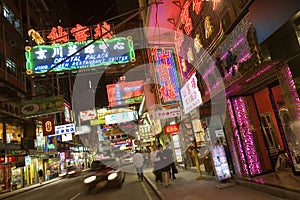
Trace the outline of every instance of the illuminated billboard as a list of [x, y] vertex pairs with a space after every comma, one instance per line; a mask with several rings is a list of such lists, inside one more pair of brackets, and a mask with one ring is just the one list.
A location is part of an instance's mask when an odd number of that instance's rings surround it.
[[157, 97], [161, 105], [168, 105], [172, 104], [179, 103], [180, 99], [179, 86], [179, 80], [177, 74], [177, 64], [173, 49], [158, 49], [155, 47], [151, 49], [151, 54], [149, 58], [153, 64], [152, 67], [153, 70], [155, 75], [155, 82], [157, 86], [157, 92], [158, 96]]
[[130, 82], [122, 82], [115, 84], [110, 84], [106, 86], [107, 88], [107, 92], [109, 104], [109, 106], [113, 106], [124, 105], [132, 104], [141, 103], [144, 94], [143, 91], [143, 81], [134, 81]]
[[119, 64], [131, 62], [135, 62], [135, 55], [133, 46], [132, 37], [128, 36], [129, 37], [121, 37], [110, 39], [97, 40], [95, 41], [91, 40], [80, 42], [70, 42], [62, 44], [57, 43], [52, 45], [40, 45], [32, 47], [27, 46], [25, 49], [26, 64], [27, 74], [35, 74], [49, 72], [54, 72], [70, 70], [74, 70], [82, 68], [90, 68], [100, 66], [105, 66], [113, 64]]

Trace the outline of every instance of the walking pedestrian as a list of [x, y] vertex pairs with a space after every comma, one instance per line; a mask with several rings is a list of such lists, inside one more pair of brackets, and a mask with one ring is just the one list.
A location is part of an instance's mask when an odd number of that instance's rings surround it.
[[38, 172], [39, 183], [42, 184], [43, 180], [44, 173], [42, 169], [40, 168]]
[[139, 181], [143, 181], [144, 176], [143, 175], [143, 170], [144, 160], [143, 155], [139, 152], [141, 151], [136, 150], [136, 152], [133, 157], [133, 164], [136, 169], [136, 173], [137, 171]]
[[178, 171], [175, 164], [174, 159], [173, 152], [169, 143], [166, 144], [166, 149], [168, 156], [168, 163], [170, 163], [170, 177], [173, 177], [171, 178], [176, 179], [175, 173], [176, 175], [178, 172]]
[[159, 165], [159, 170], [160, 168], [162, 172], [162, 176], [165, 183], [165, 186], [168, 187], [171, 185], [170, 182], [170, 177], [169, 172], [170, 174], [170, 165], [168, 151], [165, 150], [167, 149], [161, 150], [163, 149], [162, 145], [159, 145], [158, 147], [159, 149], [159, 153], [158, 151], [157, 156], [161, 157], [160, 158]]
[[[155, 180], [156, 182], [160, 181], [162, 184], [162, 178], [160, 166], [159, 164], [160, 160], [160, 156], [157, 156], [159, 151], [157, 147], [154, 145], [153, 144], [152, 150], [150, 154], [150, 156], [153, 168], [153, 172], [155, 176]], [[161, 148], [162, 150], [162, 145]]]

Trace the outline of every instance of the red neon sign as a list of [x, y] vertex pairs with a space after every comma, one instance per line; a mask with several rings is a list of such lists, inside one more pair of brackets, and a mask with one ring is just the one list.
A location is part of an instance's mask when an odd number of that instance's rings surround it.
[[76, 41], [80, 42], [85, 41], [86, 41], [89, 36], [90, 36], [88, 32], [89, 30], [90, 29], [84, 26], [79, 25], [81, 24], [76, 24], [76, 27], [71, 29], [71, 34], [72, 32], [73, 36], [75, 36]]
[[203, 4], [203, 0], [193, 0], [193, 10], [194, 10], [196, 14], [200, 14], [200, 12], [202, 8]]
[[68, 42], [69, 38], [68, 40], [68, 33], [65, 31], [62, 30], [64, 29], [60, 26], [56, 27], [58, 28], [53, 27], [50, 33], [47, 37], [48, 38], [52, 41], [52, 44], [57, 43], [64, 43]]
[[188, 1], [184, 4], [183, 9], [180, 15], [180, 16], [182, 20], [182, 24], [184, 24], [184, 29], [187, 35], [191, 35], [190, 34], [193, 28], [192, 24], [192, 20], [189, 13], [189, 8], [191, 3], [192, 2]]
[[100, 26], [99, 23], [95, 29], [94, 28], [95, 33], [94, 36], [95, 38], [99, 38], [102, 34], [102, 39], [108, 38], [112, 38], [112, 35], [111, 26], [105, 22], [101, 25], [103, 26]]
[[[113, 38], [113, 32], [111, 29], [111, 25], [110, 25], [105, 22], [102, 23], [104, 24], [97, 24], [95, 28], [91, 28], [78, 24], [73, 29], [72, 27], [71, 32], [75, 38], [76, 41], [79, 42], [85, 41], [89, 38], [88, 37], [92, 36], [96, 39], [97, 39], [101, 37], [102, 39], [109, 38]], [[57, 43], [65, 43], [69, 42], [69, 36], [68, 32], [63, 30], [65, 29], [60, 26], [56, 26], [58, 27], [53, 27], [47, 38], [50, 39], [52, 44]], [[94, 34], [90, 34], [90, 30], [94, 30]]]
[[172, 124], [174, 125], [170, 125], [164, 126], [164, 133], [166, 134], [170, 134], [175, 133], [179, 131], [179, 125], [177, 124]]

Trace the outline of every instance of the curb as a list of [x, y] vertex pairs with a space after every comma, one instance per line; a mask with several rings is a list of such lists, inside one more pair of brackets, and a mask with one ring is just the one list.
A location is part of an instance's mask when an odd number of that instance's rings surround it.
[[257, 183], [252, 181], [240, 179], [234, 178], [236, 179], [233, 179], [236, 184], [255, 190], [268, 194], [272, 196], [284, 199], [295, 200], [299, 200], [300, 198], [300, 193], [295, 191], [282, 188], [275, 185], [269, 184], [265, 184]]
[[157, 187], [150, 179], [147, 175], [144, 175], [144, 177], [147, 182], [155, 193], [160, 200], [164, 200], [162, 193], [161, 193]]

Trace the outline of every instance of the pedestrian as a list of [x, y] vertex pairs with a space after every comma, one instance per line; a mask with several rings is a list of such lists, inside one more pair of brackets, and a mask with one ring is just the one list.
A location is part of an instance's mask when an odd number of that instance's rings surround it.
[[38, 172], [39, 183], [42, 184], [43, 180], [44, 173], [42, 169], [40, 168]]
[[46, 173], [46, 180], [50, 180], [50, 178], [51, 172], [49, 168], [47, 168]]
[[167, 143], [166, 146], [166, 151], [168, 151], [168, 163], [170, 163], [170, 177], [174, 178], [172, 179], [176, 179], [175, 173], [176, 174], [178, 173], [178, 171], [175, 164], [174, 159], [173, 152], [171, 148], [169, 143]]
[[149, 151], [150, 150], [146, 149], [143, 155], [144, 155], [144, 159], [145, 167], [149, 167], [150, 163], [150, 156]]
[[163, 166], [162, 171], [163, 177], [165, 184], [166, 187], [169, 187], [171, 185], [170, 182], [170, 170], [171, 164], [173, 160], [173, 153], [171, 149], [169, 147], [169, 143], [166, 143], [166, 147], [163, 151], [162, 153], [162, 157], [163, 163], [162, 161]]
[[169, 187], [170, 185], [170, 178], [169, 174], [170, 168], [170, 163], [168, 161], [168, 151], [164, 150], [163, 149], [162, 145], [160, 144], [161, 145], [158, 145], [159, 152], [158, 150], [157, 156], [160, 157], [159, 166], [160, 171], [161, 171], [164, 182], [166, 187]]
[[143, 156], [138, 149], [137, 151], [136, 149], [136, 152], [133, 157], [133, 164], [136, 169], [136, 173], [137, 171], [139, 181], [143, 181], [144, 176], [143, 175], [143, 170], [144, 160]]
[[[160, 168], [159, 167], [160, 158], [161, 157], [157, 156], [159, 151], [157, 147], [154, 145], [153, 144], [152, 150], [150, 154], [151, 161], [153, 168], [153, 172], [155, 176], [155, 181], [158, 183], [159, 180], [162, 184], [162, 177], [161, 173], [162, 173]], [[162, 150], [162, 145], [161, 148]]]

